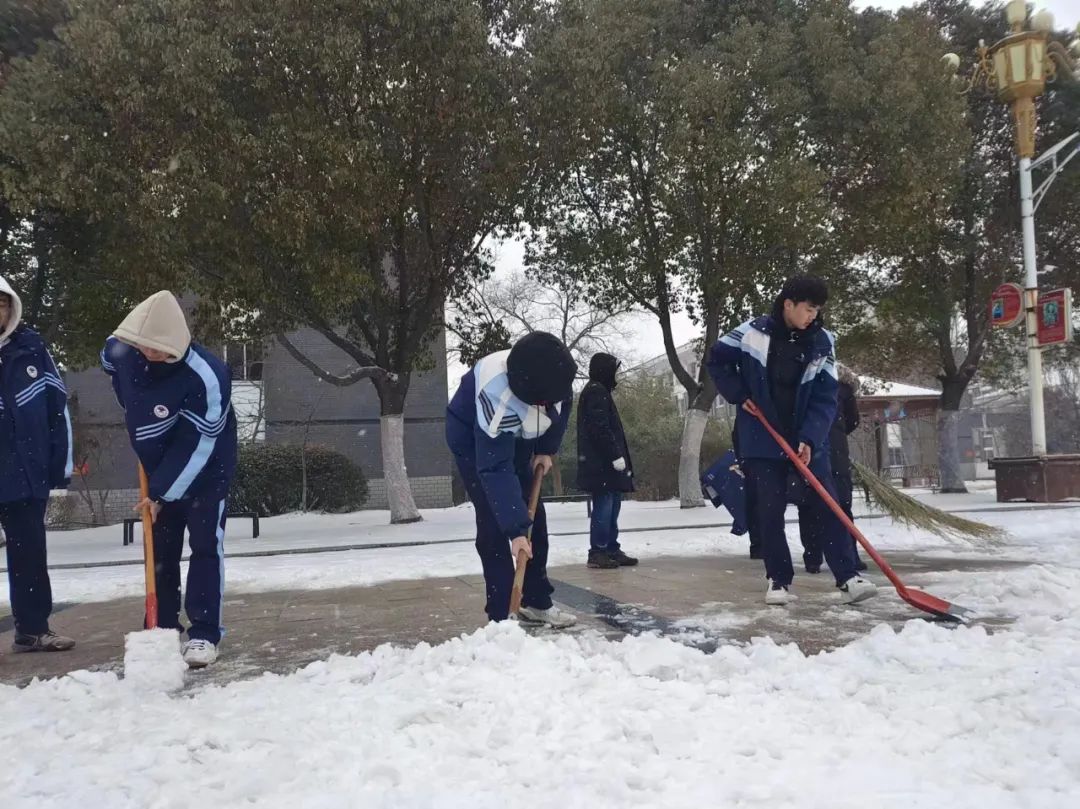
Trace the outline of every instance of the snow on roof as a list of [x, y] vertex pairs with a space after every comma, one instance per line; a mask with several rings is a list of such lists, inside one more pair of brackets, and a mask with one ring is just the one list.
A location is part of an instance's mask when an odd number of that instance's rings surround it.
[[942, 391], [902, 383], [885, 381], [871, 376], [860, 375], [860, 398], [885, 398], [894, 399], [939, 397]]

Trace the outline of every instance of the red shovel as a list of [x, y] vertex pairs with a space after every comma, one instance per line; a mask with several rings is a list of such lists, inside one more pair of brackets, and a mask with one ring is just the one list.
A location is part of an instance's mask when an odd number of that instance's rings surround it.
[[759, 419], [766, 429], [803, 476], [870, 556], [893, 585], [901, 599], [918, 609], [948, 620], [964, 622], [972, 611], [917, 589], [908, 588], [887, 562], [876, 550], [787, 442], [773, 427], [753, 401], [747, 400], [745, 406], [750, 413]]

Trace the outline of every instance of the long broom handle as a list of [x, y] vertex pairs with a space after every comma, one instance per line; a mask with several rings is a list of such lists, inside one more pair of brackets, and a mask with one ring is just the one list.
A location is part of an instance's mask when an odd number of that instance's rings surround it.
[[759, 419], [769, 433], [807, 481], [849, 531], [863, 547], [898, 591], [903, 591], [907, 588], [890, 566], [865, 537], [789, 444], [775, 429], [757, 406], [750, 399], [745, 402], [750, 413]]
[[[523, 592], [524, 578], [528, 557], [523, 549], [518, 554], [515, 564], [515, 573], [510, 602], [510, 614], [515, 614], [520, 610]], [[539, 503], [544, 471], [542, 466], [537, 466], [534, 471], [528, 506], [528, 514], [530, 522], [526, 535], [531, 544], [532, 528], [532, 521], [535, 516]]]
[[[153, 536], [153, 521], [150, 507], [146, 506], [142, 510], [143, 543], [144, 549], [144, 560], [146, 628], [150, 629], [158, 627], [158, 604], [157, 600]], [[141, 500], [149, 498], [149, 484], [147, 475], [141, 463], [138, 467]]]

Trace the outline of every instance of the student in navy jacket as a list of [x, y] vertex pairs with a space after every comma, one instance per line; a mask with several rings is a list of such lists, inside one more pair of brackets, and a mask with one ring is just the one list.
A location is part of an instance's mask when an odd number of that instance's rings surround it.
[[572, 385], [577, 366], [564, 344], [551, 334], [535, 331], [519, 340], [512, 349], [485, 356], [463, 378], [447, 409], [446, 436], [476, 515], [476, 548], [482, 563], [486, 587], [486, 611], [490, 620], [499, 621], [508, 618], [515, 559], [522, 548], [531, 558], [526, 569], [519, 621], [561, 628], [575, 623], [576, 617], [555, 607], [550, 596], [554, 590], [547, 577], [548, 536], [545, 510], [541, 501], [532, 524], [531, 545], [526, 535], [530, 525], [527, 503], [534, 468], [542, 466], [549, 471], [566, 429], [572, 404]]
[[[707, 366], [721, 395], [730, 403], [741, 406], [735, 419], [740, 466], [746, 475], [748, 506], [760, 538], [769, 585], [765, 603], [783, 605], [793, 597], [789, 591], [794, 573], [784, 528], [788, 480], [796, 470], [757, 418], [745, 408], [751, 400], [797, 452], [833, 498], [837, 495], [830, 466], [829, 434], [837, 408], [837, 381], [833, 337], [821, 325], [820, 312], [828, 298], [827, 286], [819, 279], [802, 276], [788, 279], [776, 300], [771, 315], [748, 321], [720, 339], [711, 350]], [[875, 585], [857, 575], [855, 557], [845, 528], [819, 496], [811, 490], [798, 508], [808, 521], [820, 524], [822, 549], [845, 603], [855, 603], [875, 595]]]
[[118, 327], [101, 352], [101, 366], [110, 375], [119, 405], [124, 409], [129, 438], [149, 480], [149, 497], [136, 507], [137, 512], [148, 506], [154, 519], [154, 543], [159, 609], [158, 626], [180, 630], [180, 565], [185, 528], [191, 550], [184, 607], [191, 625], [182, 653], [191, 668], [213, 664], [222, 635], [225, 505], [235, 468], [237, 450], [236, 421], [231, 405], [231, 375], [223, 362], [200, 345], [193, 343], [181, 306], [169, 291], [160, 291], [138, 305]]
[[52, 609], [52, 592], [47, 566], [45, 516], [50, 489], [67, 489], [72, 473], [71, 433], [65, 386], [40, 335], [21, 322], [21, 300], [6, 280], [0, 276], [0, 522], [5, 534], [10, 599], [15, 625], [14, 652], [63, 651], [73, 648], [74, 641], [50, 631], [49, 620]]

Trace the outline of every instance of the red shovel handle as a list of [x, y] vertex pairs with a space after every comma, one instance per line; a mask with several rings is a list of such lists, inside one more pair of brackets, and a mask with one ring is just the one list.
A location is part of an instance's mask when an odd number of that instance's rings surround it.
[[752, 400], [747, 400], [743, 406], [759, 420], [802, 475], [869, 555], [898, 591], [905, 592], [906, 588], [899, 577], [865, 537], [790, 445], [775, 429], [757, 406]]

